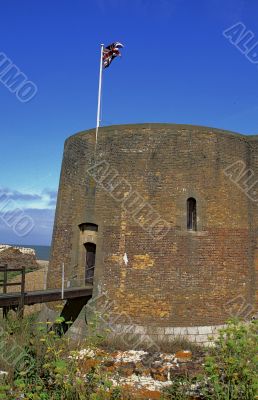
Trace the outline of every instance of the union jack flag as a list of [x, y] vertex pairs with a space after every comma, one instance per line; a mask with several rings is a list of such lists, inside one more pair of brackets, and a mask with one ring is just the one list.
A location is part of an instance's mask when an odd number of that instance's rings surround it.
[[125, 47], [119, 42], [115, 42], [111, 44], [103, 49], [103, 67], [105, 68], [109, 67], [114, 58], [118, 57], [116, 56], [121, 56], [121, 53], [119, 49]]

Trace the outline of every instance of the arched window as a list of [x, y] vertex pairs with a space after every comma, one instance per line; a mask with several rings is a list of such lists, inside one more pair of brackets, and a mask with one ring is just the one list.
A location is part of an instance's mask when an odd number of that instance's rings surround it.
[[79, 225], [80, 232], [79, 241], [80, 245], [78, 259], [78, 265], [79, 271], [74, 275], [80, 275], [83, 273], [85, 277], [85, 284], [93, 284], [94, 278], [95, 267], [96, 251], [96, 247], [98, 232], [98, 225], [91, 222], [84, 222]]
[[85, 231], [94, 231], [98, 232], [98, 225], [97, 225], [93, 223], [83, 223], [79, 225], [79, 227], [82, 232]]
[[195, 199], [192, 197], [191, 197], [187, 199], [187, 229], [192, 231], [196, 231], [197, 229], [197, 214], [196, 199]]

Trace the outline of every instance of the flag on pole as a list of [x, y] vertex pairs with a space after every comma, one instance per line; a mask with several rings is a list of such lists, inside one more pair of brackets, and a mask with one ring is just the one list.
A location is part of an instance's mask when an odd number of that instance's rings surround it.
[[100, 54], [100, 66], [99, 79], [98, 100], [97, 115], [96, 132], [95, 149], [95, 153], [96, 153], [98, 137], [98, 131], [100, 124], [100, 114], [101, 106], [102, 84], [102, 80], [103, 68], [105, 68], [109, 67], [114, 58], [121, 56], [120, 50], [119, 49], [125, 47], [119, 42], [115, 42], [104, 48], [104, 44], [101, 44]]
[[125, 47], [119, 42], [115, 42], [111, 44], [103, 49], [103, 67], [105, 68], [109, 67], [114, 58], [121, 56], [121, 53], [119, 49]]

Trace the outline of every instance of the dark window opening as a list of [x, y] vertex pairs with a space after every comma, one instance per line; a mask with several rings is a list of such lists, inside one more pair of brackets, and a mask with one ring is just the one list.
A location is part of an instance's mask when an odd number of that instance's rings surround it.
[[85, 283], [93, 283], [94, 273], [95, 265], [96, 249], [96, 245], [93, 243], [88, 242], [90, 243], [85, 243], [84, 246], [86, 251], [85, 266]]
[[97, 232], [98, 230], [98, 225], [97, 225], [93, 223], [83, 223], [79, 225], [80, 230], [83, 231], [87, 230], [89, 231], [93, 231]]
[[196, 201], [193, 197], [187, 199], [187, 229], [189, 230], [196, 231], [197, 229], [197, 218]]

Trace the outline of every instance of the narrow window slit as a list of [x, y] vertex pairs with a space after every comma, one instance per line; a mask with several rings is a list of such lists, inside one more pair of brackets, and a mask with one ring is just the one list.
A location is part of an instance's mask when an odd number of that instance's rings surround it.
[[192, 231], [196, 231], [197, 229], [197, 212], [196, 199], [195, 199], [191, 197], [187, 199], [187, 229]]

